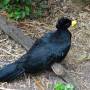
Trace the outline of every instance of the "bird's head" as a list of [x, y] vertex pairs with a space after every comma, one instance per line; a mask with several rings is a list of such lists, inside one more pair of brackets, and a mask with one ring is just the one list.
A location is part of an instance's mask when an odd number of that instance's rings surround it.
[[65, 17], [61, 17], [63, 18], [59, 19], [56, 25], [56, 28], [59, 29], [68, 29], [70, 26], [75, 27], [77, 23], [77, 21], [75, 20], [71, 20]]

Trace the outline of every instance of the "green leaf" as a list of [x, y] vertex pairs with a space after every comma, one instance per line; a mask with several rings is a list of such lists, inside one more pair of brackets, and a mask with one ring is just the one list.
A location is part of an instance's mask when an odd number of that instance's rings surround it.
[[25, 6], [25, 11], [26, 15], [29, 15], [30, 11], [29, 7], [27, 6]]
[[26, 5], [30, 5], [32, 2], [32, 0], [28, 0], [24, 3], [26, 3]]
[[72, 84], [68, 84], [65, 86], [65, 90], [74, 90], [74, 86]]
[[21, 12], [17, 11], [15, 11], [14, 16], [14, 17], [17, 21], [20, 17], [21, 19]]
[[8, 5], [10, 1], [11, 0], [3, 0], [2, 4], [4, 5]]
[[54, 85], [54, 90], [74, 90], [75, 89], [73, 85], [72, 84], [68, 84], [64, 85], [65, 84], [59, 82]]
[[25, 18], [26, 14], [23, 10], [22, 13], [22, 18]]
[[12, 18], [13, 18], [14, 14], [12, 11], [10, 14], [9, 12], [9, 17]]
[[19, 0], [15, 0], [18, 2], [19, 2]]
[[65, 89], [65, 85], [59, 82], [60, 83], [56, 83], [54, 86], [54, 90], [64, 90]]

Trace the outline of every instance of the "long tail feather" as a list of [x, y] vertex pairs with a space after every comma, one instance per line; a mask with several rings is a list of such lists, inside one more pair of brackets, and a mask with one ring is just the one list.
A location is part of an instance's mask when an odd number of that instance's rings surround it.
[[[17, 77], [24, 73], [25, 71], [21, 65], [18, 65], [18, 63], [14, 63], [10, 64], [6, 66], [3, 67], [0, 71], [0, 81], [7, 81], [7, 82], [12, 80], [15, 79], [17, 78], [15, 77]], [[20, 63], [19, 62], [19, 64], [20, 64]]]

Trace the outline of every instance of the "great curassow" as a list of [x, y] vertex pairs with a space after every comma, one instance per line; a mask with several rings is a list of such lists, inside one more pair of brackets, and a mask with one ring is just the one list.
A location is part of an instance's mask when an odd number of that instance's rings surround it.
[[51, 65], [56, 62], [60, 62], [64, 59], [68, 52], [70, 48], [71, 44], [71, 34], [68, 30], [68, 29], [73, 22], [69, 19], [65, 17], [64, 17], [60, 19], [59, 19], [56, 25], [57, 30], [56, 31], [47, 33], [39, 39], [37, 40], [36, 41], [29, 51], [24, 55], [16, 61], [13, 63], [9, 64], [5, 66], [1, 69], [0, 70], [0, 81], [6, 81], [8, 82], [13, 80], [16, 79], [16, 78], [24, 73], [37, 73], [43, 70], [47, 70], [47, 69], [51, 68]]

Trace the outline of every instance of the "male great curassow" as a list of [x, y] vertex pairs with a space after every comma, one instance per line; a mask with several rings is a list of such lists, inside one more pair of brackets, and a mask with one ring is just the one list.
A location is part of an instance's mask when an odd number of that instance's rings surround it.
[[24, 73], [37, 73], [43, 70], [51, 68], [51, 65], [56, 62], [60, 62], [64, 59], [68, 52], [70, 48], [71, 44], [71, 34], [68, 30], [68, 29], [72, 23], [72, 21], [67, 18], [63, 17], [64, 18], [59, 19], [56, 25], [57, 30], [53, 32], [50, 32], [44, 35], [44, 36], [37, 40], [36, 41], [30, 50], [18, 60], [15, 62], [3, 67], [0, 71], [0, 81], [7, 81], [7, 82], [17, 78], [19, 76]]

